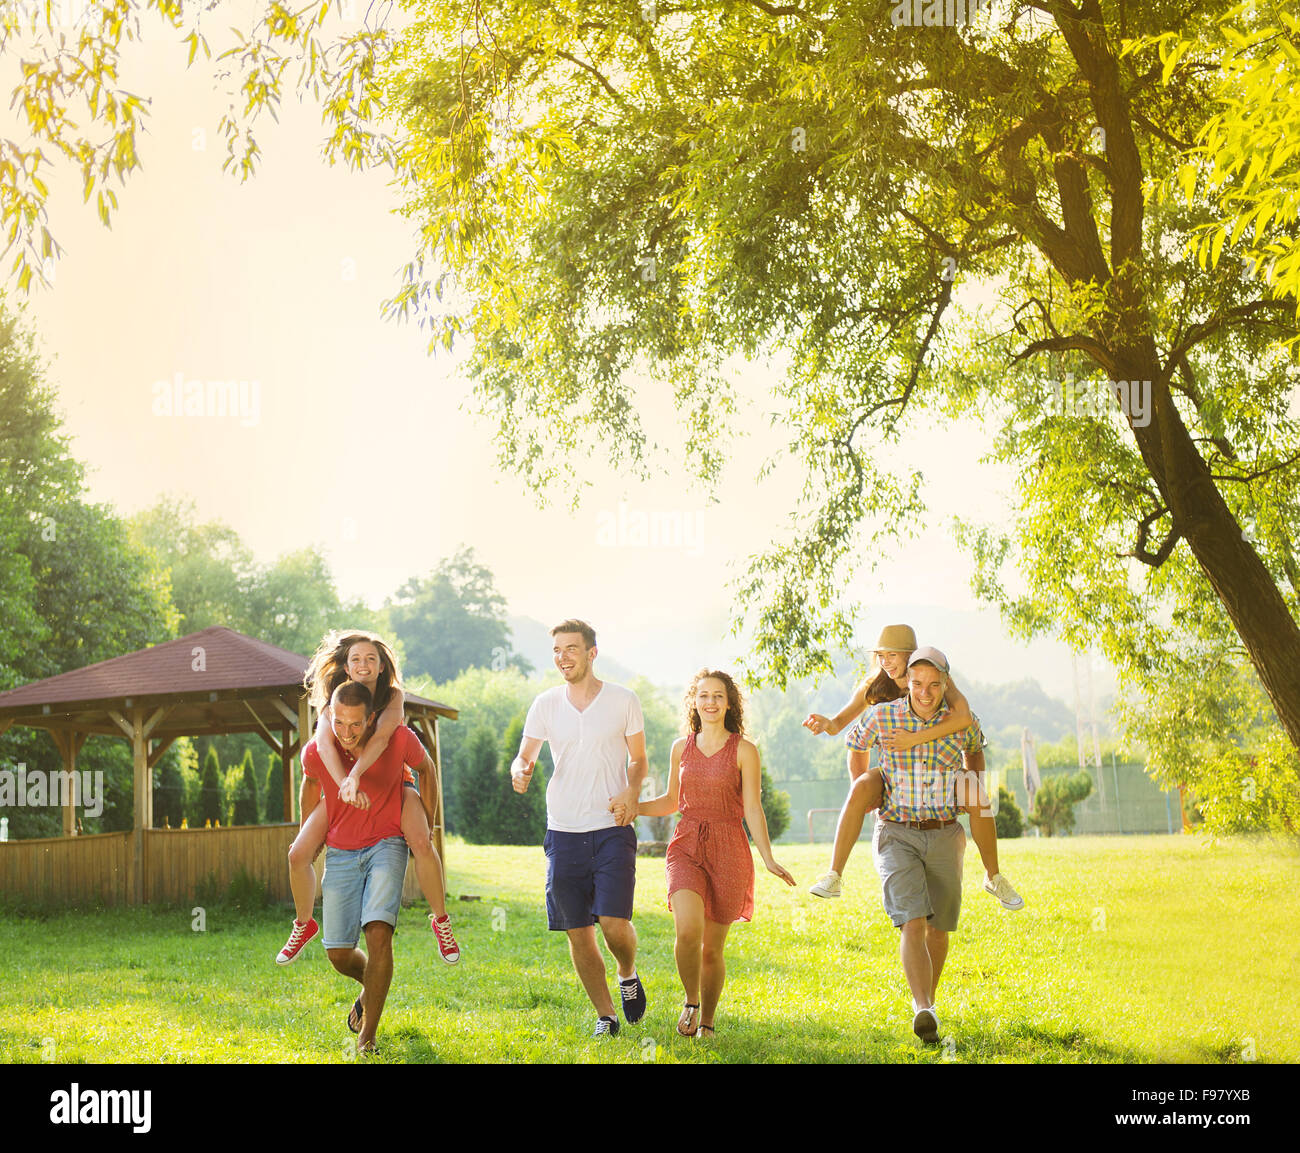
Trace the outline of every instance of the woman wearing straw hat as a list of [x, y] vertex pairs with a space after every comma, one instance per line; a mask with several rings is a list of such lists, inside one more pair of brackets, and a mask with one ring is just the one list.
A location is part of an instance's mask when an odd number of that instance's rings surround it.
[[[858, 687], [849, 703], [833, 718], [811, 713], [803, 724], [814, 733], [836, 734], [871, 706], [901, 697], [905, 693], [907, 661], [917, 646], [914, 630], [908, 625], [888, 625], [882, 630], [873, 653], [878, 670]], [[815, 896], [833, 898], [841, 896], [841, 875], [859, 835], [867, 813], [879, 806], [885, 781], [876, 767], [855, 775], [850, 761], [851, 789], [839, 816], [830, 869], [809, 890]], [[1025, 903], [998, 868], [996, 827], [984, 790], [978, 786], [976, 803], [962, 808], [969, 816], [972, 835], [986, 869], [985, 889], [1009, 911], [1019, 911]], [[881, 739], [886, 752], [903, 752], [919, 744], [964, 731], [971, 725], [972, 716], [966, 699], [950, 680], [945, 698], [950, 713], [938, 723], [920, 733], [896, 731]]]

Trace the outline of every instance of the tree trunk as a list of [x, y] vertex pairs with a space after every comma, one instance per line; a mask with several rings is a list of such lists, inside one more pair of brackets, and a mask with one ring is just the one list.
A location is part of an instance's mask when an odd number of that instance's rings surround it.
[[1291, 742], [1300, 750], [1300, 631], [1272, 577], [1224, 501], [1158, 373], [1146, 368], [1130, 378], [1153, 380], [1153, 416], [1147, 427], [1133, 427], [1138, 446], [1171, 513], [1173, 526], [1187, 544], [1224, 607]]

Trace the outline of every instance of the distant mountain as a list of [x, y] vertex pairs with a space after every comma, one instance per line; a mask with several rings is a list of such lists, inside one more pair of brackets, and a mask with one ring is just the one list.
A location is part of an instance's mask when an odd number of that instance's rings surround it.
[[[1018, 728], [1027, 727], [1039, 742], [1057, 742], [1074, 733], [1076, 725], [1073, 709], [1063, 702], [1048, 695], [1034, 679], [1026, 679], [1018, 682], [990, 685], [974, 682], [964, 690], [987, 735], [1011, 727]], [[1098, 720], [1101, 728], [1103, 718], [1099, 715]]]

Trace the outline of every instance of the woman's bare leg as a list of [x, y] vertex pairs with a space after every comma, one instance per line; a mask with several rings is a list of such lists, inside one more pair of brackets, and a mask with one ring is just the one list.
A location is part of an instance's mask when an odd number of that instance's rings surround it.
[[730, 925], [705, 920], [702, 942], [701, 996], [700, 1000], [701, 1010], [700, 1022], [701, 1028], [713, 1029], [715, 1014], [725, 981], [726, 970], [723, 949]]
[[675, 926], [675, 959], [686, 1002], [698, 1006], [701, 998], [701, 973], [703, 961], [702, 949], [705, 926], [703, 899], [701, 895], [691, 890], [679, 889], [672, 894], [672, 909]]
[[843, 806], [838, 820], [831, 864], [832, 871], [841, 875], [861, 833], [866, 814], [879, 806], [883, 793], [883, 779], [878, 769], [869, 769], [861, 774], [854, 782]]
[[403, 801], [401, 817], [402, 832], [413, 855], [420, 888], [437, 920], [446, 915], [445, 891], [445, 878], [440, 858], [431, 841], [430, 830], [424, 808], [414, 789], [403, 787]]
[[322, 800], [303, 823], [297, 836], [289, 849], [288, 858], [290, 885], [295, 907], [296, 920], [304, 924], [311, 919], [315, 903], [317, 880], [313, 864], [324, 843], [328, 827], [326, 807]]

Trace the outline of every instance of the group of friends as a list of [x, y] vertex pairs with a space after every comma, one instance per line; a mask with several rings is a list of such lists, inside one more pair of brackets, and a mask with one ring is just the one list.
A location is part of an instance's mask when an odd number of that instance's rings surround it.
[[[570, 618], [551, 629], [554, 661], [565, 682], [539, 694], [531, 705], [510, 774], [515, 792], [527, 792], [544, 742], [549, 744], [555, 768], [546, 790], [546, 904], [549, 929], [566, 933], [573, 967], [597, 1015], [594, 1036], [611, 1036], [646, 1015], [648, 995], [636, 969], [637, 935], [632, 922], [637, 853], [636, 818], [681, 815], [666, 852], [667, 896], [675, 927], [675, 958], [684, 996], [676, 1027], [679, 1035], [712, 1038], [726, 973], [724, 946], [731, 924], [753, 918], [755, 871], [749, 837], [768, 871], [792, 887], [796, 879], [775, 859], [761, 802], [759, 752], [744, 735], [744, 700], [730, 675], [719, 670], [700, 669], [684, 697], [684, 735], [673, 744], [666, 788], [657, 796], [641, 799], [648, 768], [642, 710], [635, 692], [595, 676], [596, 634], [588, 623]], [[302, 749], [301, 826], [288, 855], [296, 920], [277, 963], [290, 964], [318, 934], [334, 969], [362, 985], [346, 1019], [360, 1053], [372, 1053], [393, 972], [392, 942], [410, 850], [429, 913], [433, 941], [442, 960], [455, 965], [461, 956], [446, 908], [444, 869], [431, 837], [436, 779], [433, 761], [415, 733], [403, 724], [404, 696], [396, 658], [379, 636], [358, 631], [328, 635], [309, 665], [304, 683], [320, 716], [314, 738]], [[877, 811], [872, 847], [886, 913], [900, 933], [900, 957], [912, 1000], [912, 1029], [924, 1044], [939, 1043], [937, 989], [961, 905], [965, 835], [957, 815], [965, 811], [986, 872], [984, 888], [1010, 912], [1025, 904], [998, 867], [995, 823], [982, 782], [984, 738], [968, 703], [951, 681], [947, 658], [934, 647], [918, 647], [912, 628], [894, 624], [883, 629], [874, 651], [876, 670], [833, 719], [813, 713], [803, 723], [812, 733], [846, 734], [851, 788], [840, 814], [829, 870], [809, 889], [818, 898], [840, 897], [843, 873], [868, 811]], [[325, 848], [321, 924], [313, 916], [317, 880], [312, 863]], [[596, 926], [616, 964], [618, 1008], [611, 991]]]

